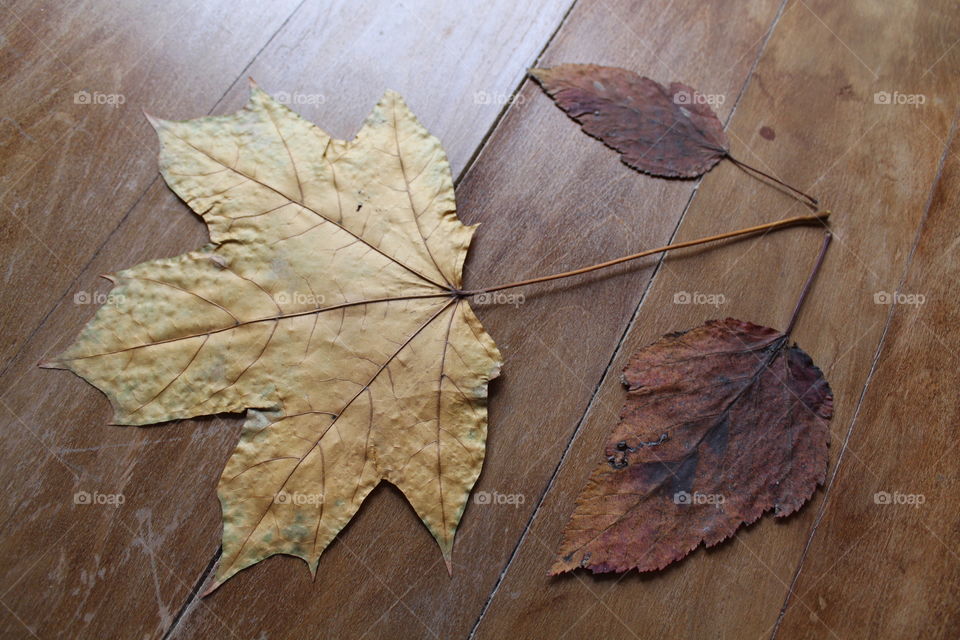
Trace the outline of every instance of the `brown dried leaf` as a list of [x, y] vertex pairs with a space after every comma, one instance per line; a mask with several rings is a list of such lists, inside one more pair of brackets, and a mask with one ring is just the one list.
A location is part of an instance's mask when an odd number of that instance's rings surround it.
[[728, 142], [722, 124], [708, 104], [698, 99], [700, 94], [685, 84], [675, 82], [666, 87], [650, 79], [621, 68], [594, 65], [564, 64], [556, 67], [532, 69], [531, 73], [560, 107], [581, 124], [583, 130], [621, 153], [623, 162], [632, 168], [658, 176], [690, 178], [702, 175], [728, 154]]
[[394, 91], [385, 93], [353, 141], [337, 141], [255, 87], [245, 108], [233, 114], [179, 122], [152, 120], [161, 141], [160, 166], [166, 182], [210, 227], [211, 244], [180, 256], [150, 261], [116, 273], [110, 300], [62, 355], [43, 366], [68, 368], [101, 389], [112, 402], [117, 424], [142, 425], [221, 412], [247, 411], [247, 421], [217, 488], [223, 511], [223, 553], [216, 572], [215, 587], [241, 569], [277, 553], [301, 557], [315, 573], [321, 553], [353, 516], [368, 493], [384, 479], [404, 493], [438, 543], [449, 568], [456, 526], [484, 460], [487, 384], [499, 372], [500, 354], [463, 297], [456, 294], [473, 229], [460, 223], [456, 215], [452, 180], [444, 151]]
[[795, 512], [825, 479], [833, 398], [828, 384], [805, 351], [787, 344], [790, 337], [773, 329], [733, 319], [710, 322], [686, 332], [669, 334], [633, 355], [623, 374], [628, 396], [617, 425], [606, 443], [604, 457], [579, 497], [552, 572], [556, 575], [582, 566], [596, 573], [658, 570], [683, 557], [703, 542], [708, 548], [731, 536], [740, 525], [754, 522], [771, 507], [779, 518]]

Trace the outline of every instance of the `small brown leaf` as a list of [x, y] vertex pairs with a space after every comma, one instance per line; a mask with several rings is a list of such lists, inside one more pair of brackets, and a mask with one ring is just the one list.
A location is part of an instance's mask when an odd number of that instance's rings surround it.
[[582, 566], [596, 573], [662, 569], [704, 543], [711, 547], [732, 535], [740, 525], [752, 523], [771, 507], [780, 518], [795, 512], [825, 479], [833, 396], [827, 382], [805, 351], [788, 344], [789, 336], [773, 329], [730, 318], [711, 322], [686, 332], [669, 334], [634, 355], [622, 376], [628, 394], [619, 422], [606, 443], [604, 457], [580, 495], [552, 573], [559, 574]]
[[656, 176], [691, 178], [702, 175], [728, 154], [728, 141], [720, 121], [710, 107], [698, 98], [699, 94], [691, 87], [675, 81], [666, 87], [650, 79], [621, 68], [593, 65], [566, 64], [555, 67], [532, 69], [531, 73], [560, 107], [581, 124], [583, 130], [621, 153], [623, 162], [636, 169]]

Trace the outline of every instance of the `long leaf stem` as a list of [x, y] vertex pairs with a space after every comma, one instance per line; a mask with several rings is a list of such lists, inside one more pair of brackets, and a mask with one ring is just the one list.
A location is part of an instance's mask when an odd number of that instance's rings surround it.
[[463, 297], [492, 292], [576, 276], [611, 267], [620, 264], [655, 254], [717, 241], [800, 224], [821, 223], [825, 222], [830, 215], [830, 211], [821, 211], [815, 214], [804, 216], [798, 216], [774, 222], [758, 225], [729, 232], [689, 241], [681, 242], [652, 249], [589, 266], [569, 271], [515, 282], [468, 290], [457, 290], [453, 292], [458, 296]]

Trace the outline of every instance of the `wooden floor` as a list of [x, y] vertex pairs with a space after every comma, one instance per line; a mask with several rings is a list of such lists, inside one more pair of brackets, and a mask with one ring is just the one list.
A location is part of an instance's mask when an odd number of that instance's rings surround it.
[[[0, 339], [0, 505], [0, 637], [7, 638], [956, 638], [960, 627], [960, 478], [958, 466], [960, 163], [960, 9], [955, 0], [576, 0], [257, 2], [1, 0], [0, 13], [0, 241], [4, 279]], [[447, 150], [456, 178], [460, 218], [481, 225], [467, 263], [467, 288], [574, 268], [647, 248], [804, 213], [803, 205], [725, 162], [698, 181], [663, 181], [628, 170], [613, 151], [588, 138], [524, 75], [527, 67], [589, 61], [626, 67], [663, 81], [681, 80], [718, 99], [734, 155], [819, 196], [837, 237], [793, 336], [825, 372], [836, 396], [828, 483], [801, 512], [781, 522], [766, 517], [728, 541], [653, 575], [546, 577], [566, 519], [624, 399], [618, 375], [629, 354], [667, 332], [726, 315], [783, 328], [820, 244], [822, 230], [806, 227], [679, 254], [525, 292], [524, 305], [478, 308], [478, 314], [506, 357], [502, 377], [492, 385], [488, 457], [476, 490], [523, 496], [519, 505], [469, 505], [462, 521], [449, 578], [435, 543], [396, 489], [382, 484], [323, 556], [315, 582], [301, 561], [279, 556], [241, 573], [210, 597], [196, 597], [218, 557], [221, 523], [215, 485], [239, 435], [239, 418], [217, 416], [151, 428], [112, 427], [106, 398], [70, 373], [39, 370], [36, 361], [61, 350], [90, 318], [110, 285], [96, 276], [205, 243], [205, 229], [158, 177], [156, 138], [140, 109], [174, 120], [230, 112], [244, 104], [248, 75], [272, 93], [288, 92], [298, 111], [340, 138], [351, 137], [385, 88], [398, 90]], [[679, 292], [723, 294], [722, 306], [673, 303]], [[74, 495], [83, 492], [122, 496], [123, 504], [76, 505]], [[893, 504], [877, 504], [878, 491], [898, 496]]]

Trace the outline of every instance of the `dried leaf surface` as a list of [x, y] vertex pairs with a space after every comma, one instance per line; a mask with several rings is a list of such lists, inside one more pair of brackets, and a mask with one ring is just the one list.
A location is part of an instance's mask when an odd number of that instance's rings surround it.
[[214, 586], [246, 567], [279, 552], [303, 558], [315, 573], [321, 553], [381, 479], [400, 487], [438, 543], [449, 566], [455, 531], [484, 459], [487, 383], [499, 373], [500, 354], [464, 299], [455, 296], [473, 229], [458, 222], [449, 165], [439, 142], [418, 122], [397, 93], [387, 91], [352, 142], [336, 140], [254, 87], [248, 105], [237, 113], [180, 122], [152, 120], [161, 140], [160, 166], [166, 182], [209, 226], [211, 244], [181, 256], [147, 262], [110, 276], [115, 283], [110, 299], [62, 356], [44, 365], [71, 369], [102, 390], [112, 402], [117, 424], [140, 425], [217, 413], [249, 410], [238, 446], [225, 467], [218, 490], [223, 510], [223, 550]]
[[623, 162], [635, 169], [658, 176], [691, 178], [702, 175], [728, 154], [728, 143], [722, 124], [710, 107], [693, 88], [675, 81], [666, 87], [650, 79], [621, 68], [593, 65], [565, 64], [550, 68], [531, 69], [531, 73], [560, 107], [581, 124], [583, 130], [621, 153]]
[[702, 542], [709, 547], [731, 536], [741, 524], [750, 524], [771, 508], [779, 518], [795, 512], [824, 480], [828, 462], [829, 422], [832, 416], [832, 393], [824, 377], [805, 352], [788, 344], [788, 336], [773, 329], [733, 319], [710, 322], [684, 333], [670, 334], [633, 355], [622, 376], [628, 395], [618, 423], [605, 445], [604, 460], [598, 465], [578, 499], [552, 572], [556, 574], [583, 567], [597, 573], [658, 570], [685, 556]]

